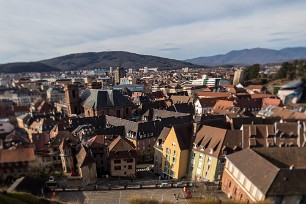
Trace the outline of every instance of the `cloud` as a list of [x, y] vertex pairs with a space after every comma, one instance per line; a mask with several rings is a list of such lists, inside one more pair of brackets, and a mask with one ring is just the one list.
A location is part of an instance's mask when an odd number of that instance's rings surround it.
[[272, 38], [274, 39], [269, 39], [268, 42], [278, 42], [291, 40], [288, 38]]
[[45, 59], [71, 53], [110, 50], [121, 50], [172, 58], [181, 59], [224, 53], [234, 49], [239, 49], [257, 47], [266, 47], [270, 48], [296, 46], [305, 46], [303, 33], [306, 33], [305, 11], [306, 7], [306, 2], [297, 0], [293, 1], [275, 0], [260, 1], [228, 0], [222, 2], [211, 0], [204, 1], [200, 0], [178, 0], [174, 2], [169, 0], [149, 0], [145, 1], [139, 0], [120, 1], [116, 0], [109, 1], [91, 0], [86, 1], [76, 0], [55, 0], [51, 1], [45, 0], [29, 0], [25, 1], [19, 0], [0, 0], [0, 26], [1, 30], [0, 37], [0, 63], [16, 61], [29, 61]]
[[160, 51], [176, 51], [182, 49], [180, 48], [174, 47], [172, 48], [162, 48], [158, 50]]

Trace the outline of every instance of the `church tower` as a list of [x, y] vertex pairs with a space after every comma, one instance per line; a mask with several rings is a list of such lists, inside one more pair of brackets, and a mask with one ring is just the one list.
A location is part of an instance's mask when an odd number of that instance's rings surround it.
[[68, 107], [68, 113], [69, 115], [76, 114], [80, 114], [81, 112], [81, 107], [80, 103], [79, 92], [78, 85], [74, 84], [68, 84], [66, 85], [65, 86], [65, 91], [66, 103]]

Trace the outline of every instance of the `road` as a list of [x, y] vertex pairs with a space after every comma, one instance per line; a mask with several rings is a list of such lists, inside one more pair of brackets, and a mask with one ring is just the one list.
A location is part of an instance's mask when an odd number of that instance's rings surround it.
[[176, 199], [174, 199], [174, 194], [181, 196], [180, 197], [177, 203], [187, 203], [185, 199], [182, 198], [183, 194], [183, 188], [166, 188], [164, 189], [148, 189], [126, 190], [122, 190], [100, 191], [88, 191], [66, 192], [61, 192], [57, 193], [56, 198], [61, 201], [71, 203], [97, 204], [128, 204], [128, 199], [133, 196], [142, 196], [148, 199], [155, 199], [161, 202], [164, 201], [170, 201], [176, 204]]

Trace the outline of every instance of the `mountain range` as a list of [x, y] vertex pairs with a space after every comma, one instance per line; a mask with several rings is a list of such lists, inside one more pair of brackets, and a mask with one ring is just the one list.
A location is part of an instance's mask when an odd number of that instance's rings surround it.
[[149, 67], [158, 67], [164, 69], [171, 69], [187, 67], [194, 68], [210, 66], [229, 65], [249, 65], [259, 63], [259, 64], [278, 63], [299, 59], [306, 59], [306, 48], [302, 47], [297, 47], [295, 48], [288, 48], [277, 50], [261, 48], [257, 48], [231, 51], [225, 54], [218, 55], [207, 57], [199, 57], [183, 61], [148, 55], [144, 55], [121, 51], [92, 52], [84, 53], [71, 54], [50, 59], [34, 62], [12, 63], [0, 65], [0, 73], [34, 72], [61, 71], [78, 70], [103, 69], [107, 69], [111, 67], [138, 68]]
[[188, 62], [200, 65], [212, 66], [225, 65], [250, 65], [258, 63], [259, 64], [279, 63], [283, 62], [298, 59], [306, 59], [306, 47], [297, 47], [295, 48], [285, 48], [280, 50], [276, 50], [263, 48], [259, 48], [247, 49], [231, 51], [227, 53], [213, 56], [205, 57], [199, 57], [191, 59], [185, 60]]
[[[71, 54], [50, 59], [44, 60], [38, 62], [22, 63], [12, 63], [0, 65], [0, 72], [8, 73], [12, 73], [19, 72], [22, 70], [27, 71], [36, 71], [42, 68], [41, 71], [46, 71], [45, 67], [49, 67], [51, 71], [62, 70], [60, 71], [79, 70], [104, 69], [109, 69], [109, 67], [139, 68], [148, 67], [158, 67], [163, 69], [167, 69], [189, 67], [199, 67], [199, 65], [195, 65], [189, 62], [159, 57], [147, 55], [141, 55], [139, 54], [121, 51], [109, 51], [105, 52], [93, 52], [83, 53]], [[28, 64], [29, 68], [25, 68]], [[33, 68], [36, 66], [36, 69]]]

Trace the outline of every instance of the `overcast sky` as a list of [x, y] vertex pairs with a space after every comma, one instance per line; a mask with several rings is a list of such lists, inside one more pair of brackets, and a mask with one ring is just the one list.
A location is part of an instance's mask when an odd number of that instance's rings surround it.
[[306, 46], [306, 0], [300, 0], [170, 0], [45, 0], [0, 0], [0, 64], [8, 62], [23, 61], [32, 61], [45, 59], [73, 53], [86, 52], [96, 52], [110, 50], [120, 50], [177, 59], [183, 59], [220, 54], [233, 50], [258, 47], [278, 49], [286, 47]]

